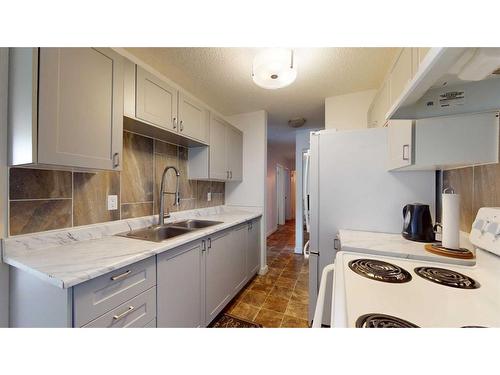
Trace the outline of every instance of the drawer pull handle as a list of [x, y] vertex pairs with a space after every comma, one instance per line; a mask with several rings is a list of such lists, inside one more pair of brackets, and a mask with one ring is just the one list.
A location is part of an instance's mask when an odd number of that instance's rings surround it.
[[119, 320], [125, 317], [135, 309], [133, 306], [129, 306], [127, 310], [120, 314], [112, 316], [114, 320]]
[[131, 270], [127, 270], [127, 271], [119, 275], [118, 275], [111, 277], [111, 280], [114, 281], [119, 280], [127, 276], [131, 273]]

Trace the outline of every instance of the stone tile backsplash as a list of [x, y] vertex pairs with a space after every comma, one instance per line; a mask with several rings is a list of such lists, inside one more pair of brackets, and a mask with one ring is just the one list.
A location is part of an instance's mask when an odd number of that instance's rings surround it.
[[494, 164], [470, 167], [443, 171], [443, 188], [452, 187], [460, 196], [461, 205], [460, 210], [461, 215], [460, 219], [461, 231], [470, 232], [470, 228], [479, 208], [484, 207], [500, 207], [500, 163]]
[[[166, 202], [171, 212], [220, 205], [224, 205], [225, 184], [221, 182], [197, 181], [187, 179], [187, 163], [188, 149], [124, 131], [123, 143], [123, 170], [119, 172], [75, 172], [21, 168], [11, 168], [9, 176], [9, 219], [10, 235], [16, 235], [143, 216], [151, 215], [159, 212], [159, 201], [158, 197], [162, 172], [167, 165], [172, 165], [178, 168], [181, 174], [180, 183], [180, 207], [173, 207], [173, 196], [167, 196]], [[119, 210], [107, 211], [107, 195], [119, 195]], [[175, 178], [169, 178], [167, 189], [175, 192]], [[206, 194], [212, 191], [212, 199], [208, 203]]]

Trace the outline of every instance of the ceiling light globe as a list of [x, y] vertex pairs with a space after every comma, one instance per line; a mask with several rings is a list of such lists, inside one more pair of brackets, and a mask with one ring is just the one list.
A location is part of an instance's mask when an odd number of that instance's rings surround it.
[[254, 58], [253, 65], [253, 80], [257, 86], [267, 89], [277, 89], [285, 87], [294, 82], [297, 76], [297, 70], [295, 62], [293, 58], [293, 52], [291, 49], [279, 48], [274, 49], [267, 49], [262, 51]]

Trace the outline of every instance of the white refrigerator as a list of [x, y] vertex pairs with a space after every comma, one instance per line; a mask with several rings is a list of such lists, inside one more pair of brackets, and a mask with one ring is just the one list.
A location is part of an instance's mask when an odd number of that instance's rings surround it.
[[[311, 133], [308, 171], [310, 175], [304, 177], [308, 184], [309, 202], [310, 215], [309, 274], [309, 321], [313, 318], [322, 271], [325, 266], [334, 262], [336, 254], [335, 241], [338, 229], [352, 229], [391, 233], [400, 233], [402, 229], [402, 208], [407, 204], [416, 202], [429, 204], [434, 213], [435, 199], [435, 171], [387, 172], [388, 149], [387, 128], [368, 129], [345, 131], [325, 130]], [[323, 324], [329, 325], [331, 302], [331, 279], [326, 294], [324, 319]]]

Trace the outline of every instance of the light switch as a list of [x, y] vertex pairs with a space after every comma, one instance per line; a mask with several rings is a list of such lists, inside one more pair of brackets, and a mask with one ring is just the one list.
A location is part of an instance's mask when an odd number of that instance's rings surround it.
[[113, 210], [117, 210], [118, 208], [118, 196], [116, 195], [108, 195], [107, 206], [109, 211]]
[[207, 201], [210, 202], [211, 200], [211, 192], [208, 192], [207, 195]]

